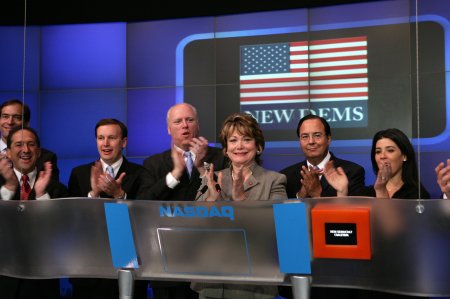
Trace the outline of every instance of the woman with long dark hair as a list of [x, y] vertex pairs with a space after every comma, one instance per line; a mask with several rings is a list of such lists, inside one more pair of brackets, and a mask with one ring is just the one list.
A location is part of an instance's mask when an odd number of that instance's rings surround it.
[[[371, 158], [373, 170], [376, 175], [376, 179], [373, 186], [367, 187], [367, 196], [371, 196], [379, 198], [426, 199], [430, 198], [429, 194], [425, 187], [419, 183], [419, 178], [414, 149], [409, 139], [401, 130], [394, 128], [389, 128], [378, 132], [374, 135], [372, 143]], [[347, 191], [348, 181], [342, 169], [333, 167], [331, 162], [325, 168], [324, 174], [328, 181], [338, 192], [338, 196], [347, 196]]]

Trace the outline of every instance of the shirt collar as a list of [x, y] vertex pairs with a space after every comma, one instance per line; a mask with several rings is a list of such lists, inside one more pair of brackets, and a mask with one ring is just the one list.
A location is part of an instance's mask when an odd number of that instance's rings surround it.
[[[328, 151], [326, 156], [325, 157], [317, 166], [320, 170], [323, 170], [325, 166], [326, 163], [331, 159], [331, 155], [329, 151]], [[313, 167], [315, 167], [315, 165], [312, 165], [307, 159], [307, 164], [308, 168]]]
[[[186, 152], [186, 151], [175, 145], [174, 144], [174, 148], [179, 152], [182, 153]], [[194, 152], [190, 151], [189, 151], [191, 154], [192, 159], [195, 163], [196, 155]], [[183, 155], [185, 159], [187, 158]]]
[[[27, 173], [27, 175], [29, 179], [29, 183], [31, 187], [34, 186], [34, 183], [36, 179], [37, 175], [37, 170], [35, 167], [32, 172]], [[22, 175], [24, 174], [15, 168], [12, 169], [14, 170], [16, 177], [17, 177], [20, 184], [22, 183], [21, 180]]]
[[6, 152], [7, 146], [5, 142], [4, 143], [3, 139], [0, 138], [0, 152], [2, 153]]
[[[114, 171], [114, 174], [117, 175], [120, 168], [123, 162], [123, 156], [121, 156], [121, 158], [117, 161], [111, 165]], [[106, 169], [109, 165], [101, 159], [100, 160], [100, 161], [102, 165], [103, 172], [106, 172]]]

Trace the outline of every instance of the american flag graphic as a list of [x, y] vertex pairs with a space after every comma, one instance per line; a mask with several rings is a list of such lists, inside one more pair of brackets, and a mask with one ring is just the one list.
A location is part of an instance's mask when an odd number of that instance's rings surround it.
[[368, 100], [367, 36], [323, 40], [254, 45], [240, 46], [240, 99], [241, 105], [294, 103], [317, 102], [354, 101]]

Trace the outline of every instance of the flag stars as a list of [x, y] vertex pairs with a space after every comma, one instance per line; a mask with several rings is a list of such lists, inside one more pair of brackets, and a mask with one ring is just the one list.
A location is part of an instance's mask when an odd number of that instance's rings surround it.
[[254, 74], [277, 73], [288, 72], [289, 70], [290, 48], [289, 43], [280, 43], [276, 44], [268, 44], [262, 45], [242, 46], [241, 49], [241, 74]]

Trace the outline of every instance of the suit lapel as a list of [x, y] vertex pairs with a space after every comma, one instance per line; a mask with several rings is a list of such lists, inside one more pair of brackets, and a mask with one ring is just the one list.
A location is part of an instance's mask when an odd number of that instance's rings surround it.
[[260, 168], [258, 165], [254, 164], [254, 165], [252, 168], [252, 173], [248, 179], [244, 182], [244, 191], [246, 191], [251, 188], [252, 188], [258, 184], [259, 184], [259, 182], [258, 178], [260, 178]]
[[246, 191], [251, 188], [257, 185], [258, 184], [258, 180], [252, 175], [244, 182], [244, 191]]

